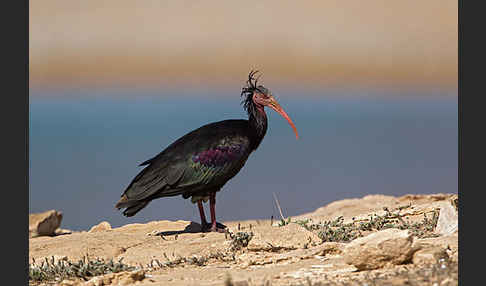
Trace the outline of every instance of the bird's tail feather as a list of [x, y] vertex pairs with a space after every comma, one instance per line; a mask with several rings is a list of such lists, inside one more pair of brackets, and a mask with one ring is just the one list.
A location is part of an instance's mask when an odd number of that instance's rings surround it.
[[115, 208], [119, 209], [123, 208], [127, 208], [123, 211], [124, 216], [130, 217], [134, 215], [146, 206], [147, 206], [150, 200], [145, 200], [139, 201], [133, 200], [129, 200], [126, 195], [123, 195], [120, 200], [116, 203]]
[[120, 200], [116, 203], [115, 208], [119, 209], [121, 208], [128, 207], [134, 201], [130, 201], [126, 195], [122, 195]]
[[134, 215], [142, 209], [148, 205], [149, 201], [139, 201], [141, 202], [137, 202], [123, 211], [123, 214], [128, 217], [130, 217]]

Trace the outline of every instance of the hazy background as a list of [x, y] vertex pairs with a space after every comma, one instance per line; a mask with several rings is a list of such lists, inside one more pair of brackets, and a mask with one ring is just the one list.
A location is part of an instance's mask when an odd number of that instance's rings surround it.
[[218, 193], [217, 217], [223, 220], [266, 218], [278, 214], [273, 201], [272, 191], [277, 194], [285, 215], [291, 216], [310, 211], [334, 200], [376, 193], [395, 195], [416, 193], [457, 192], [457, 1], [182, 1], [119, 1], [30, 1], [30, 66], [30, 135], [29, 210], [34, 213], [56, 208], [64, 213], [62, 227], [81, 230], [107, 219], [114, 227], [129, 223], [165, 219], [199, 220], [197, 208], [180, 197], [156, 200], [133, 218], [126, 218], [112, 207], [130, 181], [141, 169], [137, 164], [156, 154], [182, 135], [208, 122], [246, 116], [240, 105], [239, 93], [251, 68], [263, 71], [262, 83], [273, 91], [296, 124], [302, 139], [296, 140], [285, 120], [269, 110], [269, 130], [260, 148], [251, 156], [243, 170]]

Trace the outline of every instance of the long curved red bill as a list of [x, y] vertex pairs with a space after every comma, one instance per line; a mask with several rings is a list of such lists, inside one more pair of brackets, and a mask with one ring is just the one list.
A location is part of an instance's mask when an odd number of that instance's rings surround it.
[[276, 111], [278, 113], [287, 120], [290, 125], [292, 128], [296, 136], [296, 139], [300, 138], [299, 137], [298, 132], [294, 124], [288, 115], [283, 109], [277, 101], [272, 96], [271, 100], [271, 104], [270, 102], [269, 107]]

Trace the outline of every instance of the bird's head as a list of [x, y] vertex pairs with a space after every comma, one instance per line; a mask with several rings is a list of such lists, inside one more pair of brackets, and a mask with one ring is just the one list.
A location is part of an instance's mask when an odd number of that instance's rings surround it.
[[258, 85], [258, 80], [260, 76], [254, 79], [255, 74], [259, 71], [251, 71], [248, 79], [247, 84], [242, 90], [241, 95], [243, 99], [242, 103], [249, 114], [253, 114], [256, 112], [260, 112], [264, 114], [264, 106], [269, 107], [278, 113], [287, 120], [293, 129], [293, 130], [298, 140], [298, 133], [296, 128], [294, 124], [288, 115], [280, 105], [272, 94], [270, 90], [266, 88], [262, 85]]

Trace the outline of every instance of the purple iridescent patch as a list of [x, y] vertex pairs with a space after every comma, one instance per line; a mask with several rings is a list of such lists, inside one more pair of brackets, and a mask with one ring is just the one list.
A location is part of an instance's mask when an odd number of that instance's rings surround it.
[[213, 167], [218, 166], [222, 166], [231, 161], [238, 160], [243, 152], [243, 145], [234, 145], [232, 146], [225, 146], [217, 147], [214, 149], [206, 150], [194, 155], [192, 159], [194, 163], [199, 163], [204, 165]]

